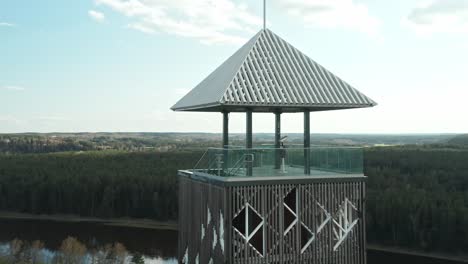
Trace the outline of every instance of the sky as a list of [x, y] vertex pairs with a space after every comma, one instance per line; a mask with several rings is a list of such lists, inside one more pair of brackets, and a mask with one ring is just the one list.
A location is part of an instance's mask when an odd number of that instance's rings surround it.
[[[0, 133], [35, 132], [222, 132], [222, 117], [220, 113], [197, 113], [171, 112], [170, 107], [201, 81], [262, 28], [263, 18], [263, 0], [44, 0], [40, 1], [0, 0]], [[316, 133], [468, 133], [468, 0], [435, 0], [431, 1], [405, 0], [267, 0], [267, 27], [332, 72], [378, 103], [374, 108], [311, 113], [311, 132]], [[274, 132], [274, 114], [253, 114], [254, 132]], [[283, 114], [282, 131], [287, 132], [302, 132], [303, 118], [302, 114]], [[230, 114], [230, 132], [245, 132], [245, 116], [241, 114]]]

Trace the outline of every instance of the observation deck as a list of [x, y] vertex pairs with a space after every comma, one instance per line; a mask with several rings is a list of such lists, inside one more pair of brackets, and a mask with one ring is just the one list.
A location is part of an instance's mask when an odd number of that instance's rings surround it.
[[[198, 179], [225, 182], [263, 181], [268, 180], [274, 181], [278, 180], [321, 179], [363, 178], [363, 148], [357, 147], [315, 146], [308, 148], [291, 147], [285, 148], [264, 147], [248, 149], [230, 146], [230, 148], [209, 148], [192, 169], [179, 171], [180, 175]], [[306, 169], [304, 164], [309, 164], [309, 170]]]

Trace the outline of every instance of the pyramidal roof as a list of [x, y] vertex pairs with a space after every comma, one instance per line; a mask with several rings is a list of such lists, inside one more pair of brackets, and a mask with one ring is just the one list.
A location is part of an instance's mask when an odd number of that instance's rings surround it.
[[298, 112], [306, 110], [315, 111], [369, 107], [376, 106], [375, 102], [308, 57], [271, 31], [267, 29], [263, 29], [192, 90], [175, 104], [171, 109], [177, 111], [216, 111], [245, 112], [247, 108], [255, 112]]

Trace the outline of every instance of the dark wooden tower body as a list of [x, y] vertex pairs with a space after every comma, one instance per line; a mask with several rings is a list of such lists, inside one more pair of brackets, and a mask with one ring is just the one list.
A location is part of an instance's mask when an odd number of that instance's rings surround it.
[[[365, 181], [363, 177], [329, 178], [309, 178], [282, 180], [227, 181], [219, 180], [194, 179], [192, 173], [180, 171], [179, 226], [179, 247], [180, 261], [187, 263], [330, 263], [356, 264], [366, 263], [364, 214], [365, 206]], [[291, 214], [289, 209], [284, 205], [289, 202], [298, 216]], [[245, 214], [257, 219], [244, 222]], [[245, 235], [248, 228], [254, 230], [260, 227], [255, 233]], [[343, 218], [344, 210], [348, 210], [347, 224]], [[289, 197], [294, 197], [293, 201], [287, 201]], [[347, 234], [344, 229], [351, 229]], [[248, 241], [245, 237], [251, 237]]]
[[[375, 106], [374, 102], [293, 47], [268, 29], [260, 32], [173, 107], [177, 111], [215, 111], [223, 113], [223, 148], [209, 149], [192, 170], [179, 170], [179, 263], [240, 263], [288, 263], [365, 264], [365, 200], [366, 178], [363, 174], [362, 150], [358, 148], [310, 146], [310, 112]], [[281, 112], [304, 112], [304, 144], [303, 148], [285, 147], [281, 144]], [[270, 147], [253, 148], [252, 135], [252, 116], [253, 112], [271, 112], [276, 115], [275, 134], [275, 145]], [[230, 147], [228, 136], [229, 112], [246, 112], [246, 148]]]

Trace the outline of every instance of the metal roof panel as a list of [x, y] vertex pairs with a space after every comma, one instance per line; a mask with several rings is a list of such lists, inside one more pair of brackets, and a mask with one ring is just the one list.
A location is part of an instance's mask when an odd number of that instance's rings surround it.
[[375, 102], [308, 57], [268, 29], [262, 30], [204, 80], [171, 108], [176, 111], [242, 111], [249, 107], [254, 111], [302, 111], [306, 109], [313, 111], [358, 108], [376, 106]]

